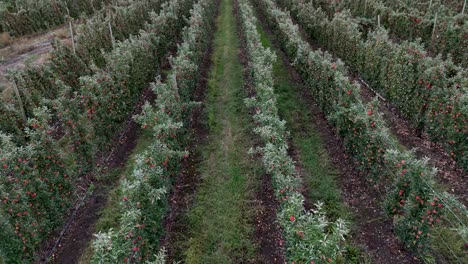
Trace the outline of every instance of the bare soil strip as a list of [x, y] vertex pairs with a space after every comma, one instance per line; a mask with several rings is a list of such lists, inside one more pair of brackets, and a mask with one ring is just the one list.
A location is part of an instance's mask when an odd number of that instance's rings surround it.
[[6, 74], [7, 70], [19, 67], [27, 58], [33, 55], [38, 55], [49, 52], [52, 48], [52, 42], [54, 38], [57, 38], [64, 43], [71, 45], [70, 39], [67, 28], [64, 25], [44, 33], [36, 33], [28, 36], [24, 36], [17, 39], [11, 40], [8, 46], [0, 49], [0, 59], [2, 60], [0, 64], [0, 76]]
[[11, 69], [14, 68], [28, 57], [32, 55], [45, 53], [46, 52], [50, 51], [52, 48], [50, 41], [46, 41], [34, 46], [32, 50], [21, 54], [15, 57], [9, 59], [5, 62], [1, 64], [0, 65], [0, 75], [5, 74], [7, 69]]

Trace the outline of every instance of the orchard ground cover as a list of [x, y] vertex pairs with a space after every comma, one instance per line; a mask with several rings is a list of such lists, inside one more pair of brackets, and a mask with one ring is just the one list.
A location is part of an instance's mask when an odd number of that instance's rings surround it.
[[[7, 101], [9, 101], [14, 95], [12, 84], [7, 78], [7, 72], [10, 71], [44, 63], [45, 61], [49, 59], [49, 52], [52, 48], [51, 41], [56, 38], [60, 39], [65, 43], [71, 44], [69, 41], [69, 31], [63, 26], [42, 34], [30, 36], [25, 36], [21, 38], [9, 40], [9, 37], [3, 41], [9, 44], [0, 49], [0, 99]], [[0, 40], [0, 48], [2, 45], [2, 40]]]
[[208, 140], [209, 144], [202, 151], [204, 160], [199, 168], [201, 181], [194, 199], [194, 203], [187, 213], [188, 231], [186, 245], [183, 246], [182, 255], [186, 263], [225, 263], [254, 262], [255, 252], [255, 245], [253, 239], [254, 227], [252, 221], [253, 211], [251, 206], [257, 179], [260, 173], [258, 165], [246, 154], [251, 144], [250, 127], [248, 115], [242, 101], [245, 96], [243, 90], [242, 66], [238, 57], [239, 47], [239, 42], [237, 38], [235, 19], [233, 15], [233, 2], [229, 0], [222, 0], [218, 17], [213, 49], [212, 68], [208, 83], [206, 103], [207, 119], [209, 131]]
[[[392, 223], [385, 210], [404, 214], [410, 211], [419, 217], [420, 212], [400, 203], [416, 198], [422, 208], [434, 204], [426, 219], [433, 223], [441, 205], [437, 200], [425, 203], [426, 199], [437, 198], [423, 192], [413, 182], [396, 181], [394, 186], [387, 181], [376, 183], [368, 178], [369, 170], [375, 175], [382, 171], [381, 167], [372, 167], [372, 151], [356, 144], [356, 152], [363, 151], [364, 157], [349, 155], [349, 131], [336, 129], [328, 114], [337, 109], [327, 101], [328, 85], [315, 93], [308, 85], [324, 84], [320, 77], [337, 78], [344, 68], [342, 64], [327, 56], [313, 68], [315, 57], [311, 55], [308, 66], [299, 60], [288, 61], [288, 57], [295, 58], [294, 45], [282, 46], [287, 37], [275, 35], [263, 11], [258, 12], [261, 22], [252, 26], [254, 15], [245, 16], [247, 0], [220, 0], [220, 13], [210, 10], [211, 19], [216, 19], [216, 27], [199, 39], [200, 29], [182, 33], [189, 45], [178, 45], [179, 57], [161, 61], [165, 65], [175, 65], [174, 70], [163, 69], [159, 72], [172, 77], [159, 79], [150, 87], [157, 95], [156, 101], [149, 100], [142, 115], [137, 107], [135, 121], [130, 117], [121, 125], [122, 133], [108, 140], [114, 147], [100, 176], [96, 180], [97, 189], [75, 218], [66, 223], [71, 231], [58, 241], [60, 245], [54, 256], [57, 263], [132, 263], [147, 260], [153, 263], [180, 261], [191, 263], [283, 263], [287, 260], [310, 260], [314, 263], [385, 263], [389, 258], [404, 263], [417, 263], [422, 260], [413, 258], [396, 236], [407, 235], [408, 242], [414, 239], [411, 229], [406, 235], [406, 219]], [[383, 111], [385, 120], [392, 119], [390, 142], [403, 142], [397, 147], [399, 151], [406, 151], [405, 145], [429, 144], [405, 138], [410, 129], [398, 127], [399, 117], [386, 112], [382, 105], [377, 108], [361, 84], [360, 95], [355, 87], [345, 83], [343, 78], [338, 83], [350, 88], [339, 92], [338, 108], [362, 95], [365, 112], [358, 103], [353, 106], [348, 116], [341, 114], [345, 121], [356, 112], [364, 112], [361, 140], [368, 140], [363, 135], [380, 135], [374, 131], [366, 134], [367, 125], [386, 129], [378, 111]], [[386, 166], [393, 173], [414, 175], [428, 173], [428, 168], [424, 162], [390, 150], [381, 166]], [[436, 236], [436, 243], [444, 243], [439, 238], [457, 236], [457, 230], [430, 229], [430, 223], [419, 230]], [[211, 0], [200, 0], [190, 13], [193, 29], [205, 22], [199, 4], [206, 6]], [[456, 238], [457, 253], [451, 261], [464, 260], [464, 245]], [[352, 230], [347, 236], [335, 240], [336, 230], [347, 226]], [[175, 122], [189, 107], [191, 112], [182, 122]], [[162, 45], [168, 45], [175, 37], [162, 38]], [[138, 71], [127, 72], [133, 80], [138, 79]], [[318, 214], [315, 210], [319, 201], [325, 202]], [[334, 225], [338, 218], [345, 218], [344, 225]], [[387, 190], [389, 194], [383, 209], [382, 202]], [[313, 81], [310, 73], [317, 73], [319, 78]], [[149, 88], [144, 90], [143, 101], [149, 92]], [[256, 41], [254, 34], [259, 34], [261, 42]], [[167, 139], [160, 134], [169, 131]], [[165, 23], [166, 16], [157, 22]], [[303, 55], [304, 50], [299, 49], [298, 54]], [[116, 52], [112, 58], [120, 59]], [[452, 184], [454, 180], [449, 177], [447, 181]]]

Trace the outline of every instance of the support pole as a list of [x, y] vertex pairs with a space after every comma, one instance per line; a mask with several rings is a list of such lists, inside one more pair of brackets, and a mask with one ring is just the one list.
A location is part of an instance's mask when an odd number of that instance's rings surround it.
[[67, 13], [68, 14], [69, 28], [72, 41], [72, 43], [73, 53], [76, 54], [75, 40], [74, 37], [73, 28], [71, 20], [70, 13], [68, 7], [66, 7]]
[[115, 45], [115, 40], [113, 34], [111, 23], [111, 20], [112, 16], [110, 12], [109, 13], [108, 28], [109, 28], [110, 36], [112, 44], [112, 47], [116, 46]]
[[18, 87], [17, 86], [15, 81], [14, 80], [12, 81], [13, 87], [13, 88], [17, 97], [20, 107], [20, 109], [23, 119], [24, 122], [26, 123], [27, 120], [23, 104], [19, 91]]
[[437, 19], [438, 12], [437, 14], [436, 12], [435, 16], [433, 30], [431, 39], [433, 39], [435, 34]]

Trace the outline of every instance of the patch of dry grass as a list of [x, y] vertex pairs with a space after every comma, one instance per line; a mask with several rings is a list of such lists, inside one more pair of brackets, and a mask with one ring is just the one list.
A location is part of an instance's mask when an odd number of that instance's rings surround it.
[[[33, 65], [40, 65], [46, 62], [50, 57], [48, 50], [35, 53], [33, 51], [48, 45], [52, 39], [57, 38], [61, 39], [65, 41], [69, 38], [68, 31], [68, 27], [62, 26], [45, 33], [29, 35], [14, 39], [10, 37], [8, 33], [4, 33], [0, 34], [0, 48], [0, 58], [0, 62], [5, 67], [0, 66], [0, 100], [7, 101], [11, 100], [14, 95], [12, 88], [12, 84], [7, 80], [6, 70], [15, 69], [21, 69]], [[16, 58], [21, 57], [22, 57], [19, 61], [12, 63], [7, 63]], [[26, 54], [30, 52], [32, 54]]]
[[55, 29], [45, 33], [39, 34], [34, 34], [20, 37], [20, 38], [13, 39], [9, 37], [8, 33], [4, 33], [0, 35], [0, 47], [5, 46], [0, 49], [0, 60], [5, 61], [9, 59], [13, 58], [17, 56], [31, 51], [55, 38], [64, 39], [69, 37], [68, 30], [67, 26], [62, 26]]

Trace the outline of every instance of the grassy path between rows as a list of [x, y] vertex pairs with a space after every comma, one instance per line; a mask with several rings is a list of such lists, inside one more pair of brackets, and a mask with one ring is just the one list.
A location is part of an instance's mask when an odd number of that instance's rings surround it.
[[252, 222], [254, 211], [251, 203], [257, 183], [260, 168], [247, 153], [253, 143], [249, 134], [251, 130], [251, 124], [249, 115], [243, 101], [246, 96], [243, 89], [243, 71], [238, 54], [239, 48], [232, 0], [221, 0], [220, 15], [217, 20], [217, 30], [214, 41], [211, 73], [209, 77], [206, 104], [209, 131], [208, 144], [202, 149], [203, 161], [200, 165], [199, 172], [201, 176], [201, 183], [195, 196], [193, 205], [187, 213], [188, 238], [180, 250], [185, 263], [239, 263], [254, 262], [256, 247], [253, 240], [254, 226]]

